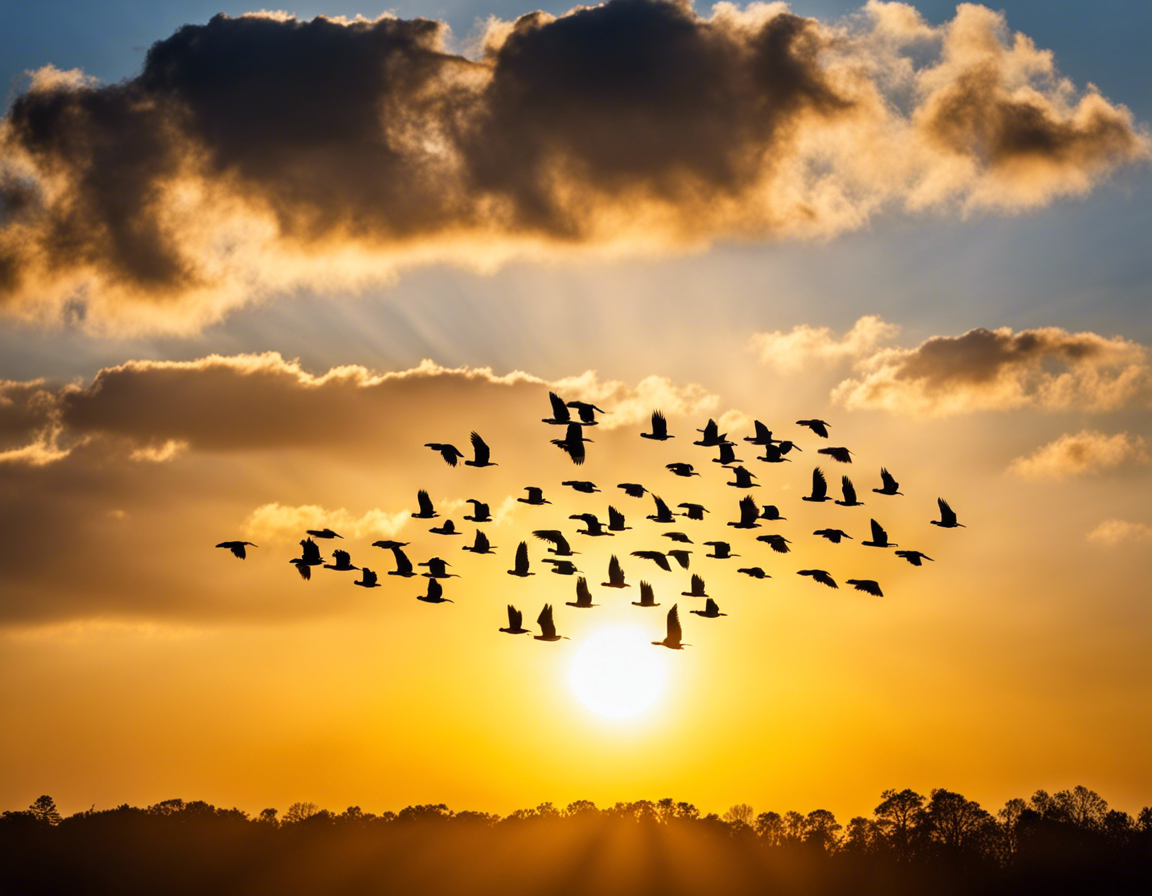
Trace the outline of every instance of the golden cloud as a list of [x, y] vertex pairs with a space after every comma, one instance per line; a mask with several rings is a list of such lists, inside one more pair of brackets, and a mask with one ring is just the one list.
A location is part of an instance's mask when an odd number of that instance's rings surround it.
[[1090, 532], [1087, 537], [1090, 542], [1105, 546], [1115, 546], [1125, 543], [1152, 543], [1152, 526], [1145, 523], [1114, 519], [1110, 519], [1101, 523]]
[[879, 316], [869, 315], [860, 318], [844, 336], [838, 339], [834, 337], [830, 328], [799, 325], [787, 332], [777, 331], [755, 334], [752, 338], [752, 347], [762, 362], [784, 372], [798, 372], [813, 362], [832, 363], [857, 359], [872, 352], [881, 344], [889, 341], [899, 333], [899, 326], [883, 321]]
[[1030, 455], [1013, 460], [1009, 467], [1010, 472], [1030, 479], [1060, 479], [1108, 470], [1127, 465], [1152, 465], [1152, 454], [1144, 438], [1124, 433], [1109, 435], [1095, 431], [1083, 430], [1075, 434], [1066, 434], [1039, 448]]

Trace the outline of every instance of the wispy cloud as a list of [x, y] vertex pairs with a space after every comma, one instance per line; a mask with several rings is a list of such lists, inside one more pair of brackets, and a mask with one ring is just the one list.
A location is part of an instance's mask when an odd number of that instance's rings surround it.
[[1105, 546], [1116, 546], [1126, 543], [1147, 544], [1152, 542], [1152, 526], [1145, 523], [1114, 519], [1110, 519], [1101, 523], [1090, 532], [1087, 537], [1090, 542]]
[[1125, 433], [1109, 435], [1095, 431], [1084, 430], [1074, 434], [1066, 434], [1038, 449], [1030, 455], [1012, 460], [1009, 471], [1029, 479], [1061, 479], [1103, 471], [1129, 465], [1152, 465], [1152, 454], [1145, 439]]
[[830, 328], [799, 325], [788, 331], [773, 331], [755, 334], [752, 338], [752, 347], [762, 362], [784, 372], [796, 372], [815, 362], [831, 363], [856, 360], [871, 353], [880, 345], [893, 339], [899, 332], [899, 326], [883, 321], [879, 316], [869, 315], [860, 318], [841, 338], [835, 337]]

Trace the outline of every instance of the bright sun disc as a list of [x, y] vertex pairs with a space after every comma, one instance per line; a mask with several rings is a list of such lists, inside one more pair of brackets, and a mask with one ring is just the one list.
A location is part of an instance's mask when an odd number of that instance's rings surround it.
[[621, 719], [636, 716], [652, 706], [663, 693], [666, 674], [657, 651], [639, 631], [625, 629], [612, 629], [593, 635], [578, 650], [572, 662], [569, 675], [571, 686], [582, 703], [595, 713], [608, 718]]

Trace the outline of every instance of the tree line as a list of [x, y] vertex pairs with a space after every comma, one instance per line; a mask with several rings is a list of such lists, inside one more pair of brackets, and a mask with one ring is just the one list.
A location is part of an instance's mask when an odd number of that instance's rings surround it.
[[830, 810], [759, 812], [741, 803], [718, 815], [670, 798], [619, 803], [604, 809], [582, 799], [560, 808], [548, 803], [502, 816], [432, 804], [373, 814], [353, 805], [338, 814], [309, 802], [292, 803], [283, 814], [271, 807], [255, 815], [198, 801], [166, 800], [144, 808], [125, 806], [61, 816], [50, 796], [41, 796], [28, 809], [0, 814], [0, 894], [93, 893], [357, 893], [470, 893], [718, 893], [847, 894], [1152, 892], [1152, 806], [1134, 816], [1111, 808], [1097, 792], [1079, 786], [1051, 794], [1040, 789], [1029, 800], [1011, 799], [994, 814], [956, 792], [938, 788], [925, 795], [910, 789], [884, 791], [871, 816], [855, 816], [842, 825]]

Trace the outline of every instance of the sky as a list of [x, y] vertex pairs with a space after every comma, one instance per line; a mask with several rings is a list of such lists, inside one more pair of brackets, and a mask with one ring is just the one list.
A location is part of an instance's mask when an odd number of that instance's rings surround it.
[[[0, 723], [5, 731], [0, 807], [19, 808], [49, 792], [64, 812], [180, 797], [255, 810], [299, 801], [376, 811], [429, 802], [502, 813], [537, 803], [675, 797], [718, 812], [739, 801], [764, 809], [868, 814], [885, 788], [954, 789], [994, 810], [1008, 798], [1085, 783], [1128, 812], [1152, 802], [1149, 636], [1152, 345], [1150, 7], [1139, 2], [979, 5], [824, 2], [713, 7], [617, 0], [593, 9], [462, 3], [363, 8], [318, 3], [277, 11], [186, 3], [40, 4], [0, 34], [0, 78], [9, 87], [0, 132], [0, 530], [10, 559], [0, 567]], [[580, 647], [613, 630], [639, 641], [633, 660], [662, 685], [649, 710], [620, 721], [585, 706], [570, 680]], [[788, 519], [747, 532], [731, 528], [740, 496], [709, 448], [691, 445], [711, 417], [759, 479], [750, 494]], [[352, 573], [321, 570], [304, 583], [288, 563], [308, 527], [338, 530], [354, 564], [379, 571], [382, 588], [354, 588]], [[685, 570], [663, 571], [630, 551], [669, 548], [663, 528], [681, 528], [724, 618], [691, 617]], [[581, 467], [551, 445], [549, 391], [603, 408]], [[419, 603], [427, 579], [385, 577], [392, 560], [373, 540], [407, 540], [412, 559], [449, 558], [448, 604]], [[563, 529], [600, 607], [570, 610], [575, 578], [549, 574], [535, 529]], [[618, 491], [621, 481], [710, 508], [705, 522], [649, 523], [654, 502]], [[495, 468], [447, 467], [425, 442], [467, 443], [474, 429], [492, 446]], [[548, 643], [497, 632], [514, 602], [530, 627], [547, 601], [566, 640]], [[633, 529], [610, 539], [579, 536], [570, 515], [614, 506]], [[493, 556], [469, 555], [468, 497], [491, 504]], [[865, 507], [802, 502], [818, 464], [836, 496], [849, 474]], [[755, 462], [754, 419], [798, 446], [780, 465]], [[921, 568], [862, 545], [875, 518], [899, 545], [931, 556]], [[411, 517], [421, 488], [464, 534], [450, 539]], [[652, 648], [677, 602], [688, 649]], [[634, 586], [620, 593], [599, 586], [615, 553]], [[535, 576], [506, 576], [519, 541], [528, 540]], [[641, 440], [653, 410], [667, 414], [672, 441]], [[633, 608], [640, 579], [653, 583], [659, 610]], [[704, 540], [731, 541], [737, 560], [706, 559]], [[883, 466], [898, 478], [903, 496], [873, 495]], [[213, 545], [233, 538], [257, 543], [241, 562]], [[943, 496], [966, 527], [932, 527]], [[804, 567], [830, 570], [835, 591], [796, 575]], [[552, 505], [518, 504], [526, 485], [541, 485]], [[792, 539], [789, 555], [754, 540], [773, 531]], [[809, 533], [832, 525], [853, 536], [837, 546]], [[880, 581], [882, 598], [852, 590], [850, 577]], [[827, 445], [850, 447], [851, 466], [816, 453]], [[681, 480], [664, 466], [689, 461], [702, 475]], [[827, 442], [794, 421], [828, 420]], [[602, 492], [585, 496], [560, 483], [593, 480]]]

